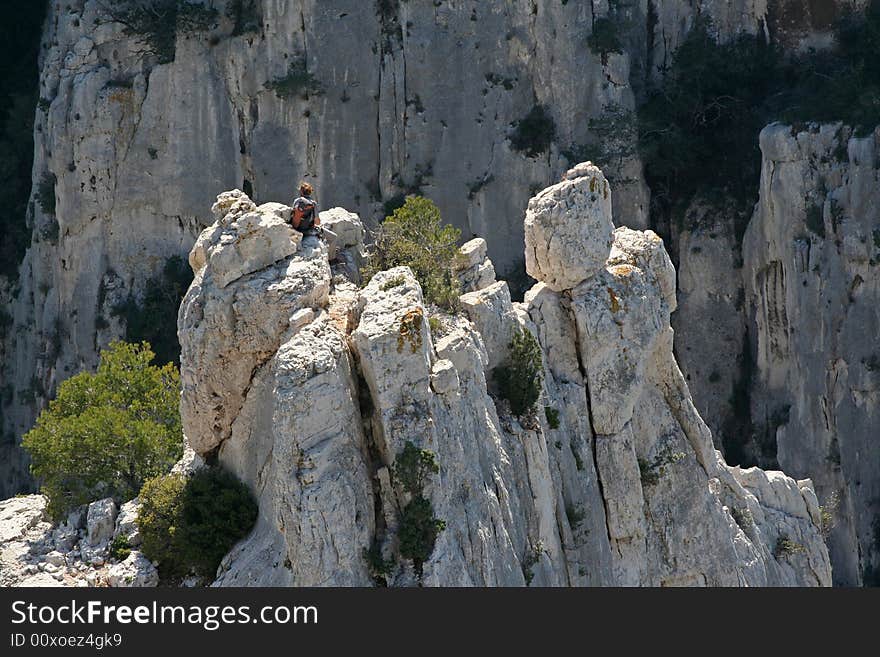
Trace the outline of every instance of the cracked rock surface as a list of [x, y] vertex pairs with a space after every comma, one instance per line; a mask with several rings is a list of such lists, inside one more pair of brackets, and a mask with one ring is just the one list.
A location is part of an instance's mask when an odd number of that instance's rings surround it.
[[[540, 279], [521, 303], [512, 302], [502, 280], [463, 295], [463, 313], [433, 323], [417, 281], [406, 267], [378, 273], [360, 292], [331, 270], [324, 248], [304, 242], [296, 252], [220, 286], [213, 276], [210, 248], [181, 309], [179, 330], [184, 349], [184, 430], [198, 454], [216, 457], [256, 491], [261, 509], [257, 526], [222, 562], [215, 585], [469, 586], [722, 585], [828, 586], [832, 580], [813, 483], [773, 472], [727, 466], [713, 445], [711, 433], [698, 414], [673, 355], [669, 314], [675, 307], [675, 273], [661, 241], [654, 233], [613, 228], [610, 204], [573, 205], [551, 217], [555, 233], [569, 235], [567, 247], [589, 257], [591, 275], [563, 279], [553, 273], [564, 269], [537, 231], [532, 238], [552, 285]], [[401, 522], [415, 493], [401, 484], [396, 465], [408, 442], [433, 453], [438, 472], [425, 475], [420, 493], [445, 525], [420, 569], [401, 553]], [[514, 418], [492, 383], [492, 368], [507, 359], [507, 335], [530, 330], [543, 352], [544, 378], [537, 412]], [[588, 198], [601, 173], [583, 164], [564, 179], [566, 197]], [[479, 245], [469, 245], [459, 260], [476, 265], [483, 259]], [[609, 228], [601, 240], [579, 230], [588, 221]], [[538, 194], [528, 213], [558, 192], [556, 186]], [[224, 215], [206, 234], [233, 220]], [[224, 246], [235, 251], [239, 236]], [[271, 214], [271, 207], [246, 211]]]

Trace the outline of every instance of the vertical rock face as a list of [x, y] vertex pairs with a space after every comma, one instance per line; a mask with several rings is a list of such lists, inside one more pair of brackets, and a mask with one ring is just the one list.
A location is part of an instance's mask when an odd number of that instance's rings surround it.
[[880, 327], [880, 131], [853, 137], [847, 127], [834, 124], [799, 129], [781, 125], [768, 126], [761, 134], [762, 164], [761, 198], [745, 238], [744, 282], [756, 340], [751, 414], [754, 423], [776, 446], [779, 464], [794, 476], [809, 473], [816, 483], [820, 499], [826, 503], [836, 494], [839, 504], [829, 542], [837, 583], [854, 585], [866, 581], [875, 583], [880, 561], [877, 529], [880, 525], [880, 444], [880, 348], [877, 341]]
[[[18, 439], [62, 380], [84, 368], [96, 367], [98, 350], [125, 333], [124, 320], [112, 311], [132, 295], [137, 299], [170, 256], [184, 256], [211, 218], [205, 211], [219, 190], [238, 187], [261, 199], [289, 199], [299, 178], [315, 181], [322, 204], [350, 207], [370, 221], [381, 214], [383, 204], [406, 192], [421, 191], [439, 204], [446, 218], [463, 229], [465, 238], [488, 237], [488, 249], [502, 275], [521, 265], [523, 232], [520, 213], [532, 191], [546, 186], [568, 167], [568, 154], [596, 144], [589, 120], [603, 120], [608, 106], [633, 109], [631, 74], [639, 81], [667, 60], [699, 12], [715, 17], [720, 37], [763, 29], [767, 7], [758, 1], [679, 3], [641, 1], [628, 10], [633, 28], [623, 53], [596, 54], [584, 45], [597, 19], [608, 16], [608, 3], [486, 3], [475, 0], [436, 3], [355, 0], [249, 1], [213, 0], [216, 16], [200, 30], [178, 29], [171, 62], [163, 63], [149, 49], [148, 34], [129, 34], [101, 8], [125, 5], [91, 0], [52, 0], [46, 22], [40, 66], [40, 107], [36, 110], [32, 206], [28, 220], [34, 234], [9, 306], [14, 320], [4, 352], [2, 379], [5, 432]], [[628, 156], [619, 162], [613, 198], [620, 220], [634, 227], [646, 226], [647, 194], [637, 161]], [[552, 144], [532, 156], [511, 146], [516, 127], [538, 105], [548, 106], [554, 125]], [[11, 444], [0, 465], [0, 495], [11, 494], [28, 485], [23, 452]]]
[[722, 210], [695, 202], [688, 213], [696, 213], [695, 227], [683, 232], [679, 237], [678, 307], [671, 320], [677, 336], [675, 347], [676, 358], [686, 376], [696, 405], [712, 432], [717, 447], [734, 463], [748, 462], [776, 467], [772, 458], [746, 451], [737, 443], [748, 436], [750, 419], [747, 396], [751, 359], [742, 269], [741, 247], [731, 228], [736, 222]]
[[[219, 250], [208, 248], [192, 259], [199, 267], [180, 314], [185, 432], [198, 452], [216, 457], [257, 491], [261, 516], [253, 533], [225, 557], [217, 585], [427, 585], [431, 586], [614, 585], [829, 585], [831, 573], [813, 486], [780, 473], [727, 467], [714, 448], [673, 357], [669, 315], [675, 306], [675, 273], [661, 241], [654, 233], [618, 228], [604, 241], [576, 231], [594, 214], [613, 229], [608, 204], [558, 213], [556, 204], [541, 203], [561, 190], [556, 186], [542, 192], [530, 206], [526, 221], [558, 227], [596, 265], [571, 287], [539, 281], [522, 304], [512, 303], [503, 281], [463, 295], [463, 315], [430, 318], [417, 281], [406, 267], [380, 272], [359, 292], [341, 276], [324, 276], [330, 271], [323, 246], [308, 238], [294, 253], [220, 286], [212, 272]], [[492, 368], [508, 360], [509, 337], [519, 330], [533, 333], [543, 353], [544, 377], [539, 407], [515, 418], [493, 385]], [[427, 516], [444, 524], [419, 559], [413, 559], [411, 505], [425, 505]], [[574, 187], [563, 194], [589, 198], [592, 177], [604, 179], [596, 168], [583, 164], [565, 178]], [[231, 236], [223, 248], [235, 250], [248, 239], [235, 232], [235, 209], [203, 233], [200, 243], [219, 232]], [[408, 480], [404, 456], [412, 448], [428, 451], [435, 466]], [[241, 372], [223, 364], [232, 346], [255, 356], [240, 355]], [[545, 253], [548, 272], [562, 267], [536, 235], [534, 246]], [[266, 218], [253, 224], [268, 232], [270, 206], [249, 210]], [[257, 350], [252, 333], [249, 324], [262, 327]]]
[[[369, 223], [399, 194], [420, 190], [439, 204], [446, 219], [462, 228], [466, 239], [481, 235], [462, 256], [463, 290], [480, 291], [494, 282], [493, 258], [502, 277], [521, 260], [525, 232], [520, 214], [530, 195], [560, 178], [574, 154], [596, 146], [599, 136], [591, 121], [605, 122], [609, 106], [632, 110], [634, 98], [666, 63], [698, 16], [711, 16], [719, 39], [756, 32], [793, 48], [827, 43], [827, 26], [843, 3], [758, 0], [629, 3], [622, 53], [595, 53], [584, 45], [598, 20], [613, 15], [608, 3], [365, 2], [361, 0], [213, 1], [217, 19], [204, 30], [177, 32], [173, 62], [159, 64], [141, 35], [126, 34], [121, 24], [107, 21], [96, 0], [52, 1], [43, 39], [40, 76], [40, 106], [36, 111], [32, 206], [27, 219], [34, 235], [16, 282], [8, 288], [0, 282], [0, 301], [14, 319], [0, 348], [1, 434], [11, 438], [0, 445], [0, 498], [32, 486], [18, 441], [62, 379], [97, 364], [98, 350], [127, 329], [114, 309], [132, 295], [137, 299], [170, 256], [185, 256], [211, 218], [207, 210], [218, 190], [238, 187], [261, 199], [288, 199], [300, 177], [316, 183], [322, 207], [339, 204], [358, 211]], [[694, 335], [690, 359], [677, 346], [684, 370], [693, 377], [695, 397], [714, 430], [739, 379], [712, 367], [699, 374], [704, 362], [727, 364], [743, 343], [744, 321], [723, 248], [712, 268], [704, 237], [692, 236], [705, 261], [683, 256], [679, 334]], [[646, 225], [648, 195], [637, 159], [625, 157], [609, 172], [616, 222], [639, 229]], [[555, 126], [554, 142], [534, 156], [512, 147], [519, 123], [538, 105], [546, 106]], [[261, 341], [248, 326], [248, 362], [261, 362], [275, 341]], [[218, 433], [205, 436], [208, 443], [222, 441], [232, 419], [212, 410]], [[719, 284], [717, 297], [702, 294], [698, 283], [708, 270]], [[533, 297], [551, 317], [558, 313], [545, 294]], [[300, 62], [314, 78], [297, 89]], [[574, 364], [566, 345], [557, 365], [564, 370]], [[449, 369], [439, 368], [432, 380], [442, 387]], [[725, 340], [721, 348], [702, 338], [718, 334]], [[359, 254], [346, 247], [353, 275]], [[238, 391], [228, 401], [232, 410], [243, 401]], [[546, 284], [564, 290], [568, 282], [547, 279]], [[250, 293], [259, 296], [261, 282], [251, 280]], [[203, 358], [239, 357], [231, 350]], [[718, 297], [727, 305], [719, 314]]]

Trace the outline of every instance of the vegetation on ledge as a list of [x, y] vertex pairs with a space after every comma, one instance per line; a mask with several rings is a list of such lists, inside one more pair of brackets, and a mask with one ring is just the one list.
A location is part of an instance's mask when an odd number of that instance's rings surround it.
[[82, 372], [64, 381], [59, 387], [57, 396], [39, 416], [35, 426], [23, 437], [22, 444], [31, 457], [33, 474], [41, 482], [41, 491], [48, 496], [50, 513], [57, 519], [74, 507], [107, 497], [122, 501], [135, 498], [146, 480], [167, 472], [181, 456], [183, 440], [179, 408], [180, 383], [178, 371], [170, 364], [160, 368], [150, 364], [154, 355], [147, 343], [137, 345], [114, 341], [103, 353], [96, 373]]

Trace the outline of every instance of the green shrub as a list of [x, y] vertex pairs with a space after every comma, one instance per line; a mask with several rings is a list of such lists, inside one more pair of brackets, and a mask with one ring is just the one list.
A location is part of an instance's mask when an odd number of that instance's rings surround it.
[[71, 508], [105, 497], [113, 497], [119, 501], [134, 498], [145, 480], [166, 472], [181, 457], [183, 440], [178, 407], [180, 391], [179, 374], [173, 366], [157, 367], [149, 365], [154, 356], [148, 344], [137, 345], [114, 341], [101, 355], [97, 373], [82, 372], [64, 381], [59, 387], [57, 396], [39, 416], [34, 427], [23, 437], [22, 444], [31, 456], [33, 474], [41, 483], [41, 489], [49, 498], [50, 513], [57, 519]]
[[130, 342], [147, 341], [152, 345], [159, 363], [173, 362], [179, 366], [180, 350], [177, 334], [177, 317], [180, 303], [194, 276], [186, 261], [177, 255], [167, 259], [161, 275], [148, 279], [142, 297], [139, 301], [132, 293], [125, 300], [110, 311], [114, 316], [121, 317], [125, 322], [125, 339]]
[[823, 538], [827, 539], [836, 525], [837, 519], [837, 513], [839, 508], [840, 500], [838, 493], [834, 491], [829, 496], [823, 505], [820, 506], [821, 531]]
[[534, 578], [534, 574], [533, 570], [534, 566], [538, 564], [542, 555], [545, 551], [545, 549], [542, 541], [538, 541], [535, 545], [528, 550], [521, 563], [522, 572], [525, 580], [526, 586], [530, 586]]
[[421, 575], [423, 563], [429, 558], [432, 552], [438, 535], [445, 527], [445, 522], [435, 517], [431, 502], [421, 494], [414, 497], [405, 507], [401, 518], [399, 532], [399, 549], [401, 556], [412, 560], [418, 575]]
[[397, 482], [408, 492], [415, 495], [422, 491], [426, 477], [439, 472], [439, 467], [434, 453], [429, 450], [417, 448], [412, 441], [406, 441], [404, 448], [394, 461], [393, 474]]
[[101, 7], [111, 22], [123, 24], [123, 34], [136, 38], [144, 48], [145, 53], [155, 56], [159, 65], [175, 61], [177, 35], [189, 35], [208, 30], [215, 24], [218, 16], [217, 10], [200, 4], [193, 4], [185, 0], [152, 0], [146, 3], [135, 0], [120, 0], [111, 4], [102, 2]]
[[53, 215], [48, 218], [39, 230], [39, 235], [40, 239], [50, 242], [54, 244], [57, 243], [60, 231], [60, 226], [56, 217]]
[[604, 105], [601, 116], [588, 120], [589, 131], [594, 143], [590, 145], [574, 145], [561, 152], [571, 165], [586, 161], [591, 161], [602, 169], [611, 183], [625, 183], [629, 180], [614, 177], [617, 169], [626, 161], [636, 154], [638, 143], [638, 123], [635, 112], [615, 103]]
[[158, 476], [146, 482], [142, 488], [139, 495], [141, 506], [138, 512], [137, 523], [142, 540], [141, 550], [150, 559], [159, 564], [160, 572], [165, 578], [179, 577], [187, 575], [187, 569], [180, 563], [177, 530], [180, 520], [180, 508], [183, 492], [186, 485], [186, 477], [177, 474]]
[[387, 577], [392, 573], [395, 563], [394, 558], [385, 559], [382, 554], [379, 544], [374, 542], [369, 549], [365, 548], [362, 550], [362, 554], [368, 566], [371, 575], [378, 586], [387, 586]]
[[734, 199], [741, 214], [736, 232], [741, 236], [757, 194], [761, 160], [757, 136], [767, 122], [764, 100], [778, 87], [778, 54], [774, 48], [765, 45], [762, 37], [742, 36], [724, 44], [716, 43], [708, 21], [700, 19], [674, 54], [661, 87], [653, 91], [639, 108], [639, 151], [645, 163], [645, 176], [652, 193], [653, 212], [681, 224], [686, 207], [696, 195], [712, 200], [721, 197]]
[[256, 32], [260, 32], [262, 23], [260, 3], [256, 0], [231, 0], [227, 7], [226, 12], [227, 17], [233, 21], [234, 25], [232, 35], [237, 36], [248, 33]]
[[672, 446], [667, 444], [659, 451], [653, 460], [649, 462], [639, 457], [638, 464], [640, 471], [640, 476], [643, 486], [652, 486], [657, 484], [666, 471], [666, 467], [674, 464], [687, 456], [682, 452], [674, 452]]
[[374, 247], [362, 272], [365, 283], [377, 272], [399, 266], [408, 266], [421, 285], [426, 301], [449, 310], [457, 310], [460, 285], [452, 270], [453, 261], [458, 251], [459, 230], [449, 225], [444, 225], [438, 208], [431, 200], [418, 196], [408, 196], [401, 207], [395, 210], [379, 227], [374, 235]]
[[396, 456], [392, 471], [395, 481], [405, 491], [414, 497], [405, 507], [401, 516], [398, 534], [400, 555], [413, 561], [417, 575], [421, 576], [423, 563], [429, 558], [439, 533], [445, 528], [445, 522], [435, 517], [432, 504], [423, 493], [426, 478], [440, 471], [433, 452], [416, 447], [411, 441], [407, 441], [402, 451]]
[[494, 87], [500, 86], [509, 91], [515, 88], [515, 86], [519, 79], [491, 72], [485, 75], [485, 79], [488, 84]]
[[870, 564], [866, 564], [862, 569], [862, 585], [865, 587], [880, 587], [880, 568], [876, 568]]
[[659, 474], [653, 470], [650, 463], [646, 460], [639, 457], [637, 460], [640, 473], [640, 479], [643, 486], [647, 486], [654, 485], [659, 482]]
[[536, 157], [548, 151], [556, 136], [556, 127], [551, 115], [543, 105], [535, 105], [527, 115], [514, 124], [514, 130], [510, 138], [512, 146], [515, 150], [525, 152], [528, 157]]
[[236, 543], [247, 535], [255, 524], [258, 513], [257, 503], [249, 489], [232, 474], [218, 467], [198, 469], [191, 477], [175, 474], [154, 478], [146, 483], [140, 493], [141, 507], [137, 521], [142, 538], [142, 551], [149, 559], [158, 563], [160, 575], [167, 581], [175, 581], [192, 574], [208, 579], [213, 578], [222, 559]]
[[500, 395], [509, 402], [512, 413], [520, 417], [532, 412], [540, 395], [543, 377], [541, 349], [537, 341], [528, 330], [518, 330], [509, 345], [510, 350], [506, 363], [495, 368], [493, 376], [498, 386]]
[[880, 551], [880, 513], [875, 515], [872, 525], [873, 542], [873, 546], [876, 551]]
[[[383, 212], [385, 217], [391, 216], [396, 210], [402, 207], [406, 203], [407, 194], [400, 193], [383, 202]], [[417, 191], [414, 195], [419, 195]]]
[[[777, 47], [765, 44], [764, 37], [743, 35], [727, 43], [716, 43], [709, 20], [700, 19], [674, 54], [670, 66], [665, 70], [662, 85], [650, 91], [646, 100], [638, 109], [639, 150], [645, 165], [645, 179], [652, 191], [652, 225], [685, 224], [684, 210], [695, 197], [718, 204], [732, 202], [735, 236], [742, 237], [758, 193], [761, 158], [757, 137], [762, 127], [777, 119], [800, 127], [805, 122], [843, 121], [860, 135], [880, 124], [880, 31], [880, 0], [872, 0], [865, 12], [852, 12], [835, 26], [836, 48], [828, 51], [811, 50], [792, 56], [783, 55]], [[822, 236], [815, 211], [810, 211], [811, 230]]]
[[0, 341], [5, 339], [9, 328], [13, 323], [13, 318], [11, 314], [7, 311], [5, 307], [0, 307]]
[[606, 63], [608, 54], [613, 53], [621, 54], [623, 50], [623, 45], [620, 37], [618, 23], [610, 17], [600, 17], [594, 21], [592, 31], [587, 40], [587, 44], [593, 54], [600, 55], [604, 64]]
[[560, 425], [559, 418], [559, 411], [551, 406], [545, 406], [544, 409], [547, 422], [550, 429], [558, 429]]
[[569, 504], [565, 508], [566, 516], [572, 530], [574, 530], [582, 523], [586, 516], [586, 513], [583, 507], [579, 505], [577, 506]]
[[786, 534], [780, 534], [775, 545], [773, 554], [776, 559], [792, 556], [794, 554], [805, 550], [804, 546], [790, 539], [790, 537]]
[[[791, 123], [802, 121], [815, 121], [819, 122], [840, 121], [854, 128], [857, 135], [866, 134], [880, 123], [880, 63], [876, 54], [880, 49], [880, 0], [871, 0], [863, 12], [847, 12], [835, 26], [835, 49], [830, 51], [809, 51], [787, 62], [784, 68], [785, 84], [778, 99], [771, 99], [770, 108], [776, 112], [776, 117]], [[846, 144], [841, 142], [840, 158], [846, 161]]]
[[110, 557], [118, 561], [123, 561], [128, 558], [132, 550], [129, 540], [126, 536], [119, 534], [110, 542]]
[[748, 535], [751, 535], [755, 527], [753, 515], [747, 506], [741, 509], [734, 507], [730, 510], [732, 516], [737, 525]]
[[301, 58], [289, 63], [288, 74], [265, 83], [265, 88], [274, 91], [279, 98], [290, 98], [296, 96], [300, 96], [307, 100], [310, 95], [319, 95], [324, 92], [322, 86], [315, 76], [308, 71], [306, 60]]
[[382, 284], [381, 288], [384, 292], [404, 284], [406, 280], [404, 276], [400, 275], [401, 276], [396, 276], [388, 280]]

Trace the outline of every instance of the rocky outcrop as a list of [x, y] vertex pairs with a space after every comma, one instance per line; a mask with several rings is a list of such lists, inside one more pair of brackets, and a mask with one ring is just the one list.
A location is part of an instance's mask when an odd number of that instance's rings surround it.
[[[624, 53], [597, 54], [584, 45], [598, 19], [609, 17], [608, 3], [549, 3], [533, 10], [532, 3], [435, 3], [305, 0], [299, 3], [217, 0], [205, 4], [217, 12], [200, 30], [178, 29], [171, 52], [151, 53], [148, 34], [129, 33], [104, 10], [120, 10], [126, 3], [94, 0], [52, 0], [42, 40], [30, 225], [34, 236], [9, 299], [10, 326], [2, 371], [3, 432], [17, 442], [62, 380], [83, 369], [96, 367], [100, 349], [126, 332], [125, 319], [114, 310], [129, 299], [140, 300], [151, 277], [161, 276], [167, 258], [187, 255], [201, 230], [213, 220], [205, 211], [220, 189], [242, 188], [255, 198], [291, 199], [298, 178], [315, 181], [322, 206], [341, 205], [355, 210], [369, 223], [382, 215], [385, 203], [417, 190], [431, 197], [467, 239], [482, 236], [501, 274], [521, 269], [523, 232], [520, 213], [532, 190], [545, 187], [567, 168], [571, 154], [597, 144], [589, 120], [603, 120], [609, 107], [634, 108], [634, 87], [661, 68], [700, 12], [714, 17], [721, 37], [766, 29], [766, 2], [635, 2], [618, 19], [626, 41]], [[621, 160], [612, 199], [622, 222], [634, 227], [646, 226], [648, 195], [636, 159]], [[539, 105], [547, 107], [553, 121], [553, 145], [532, 155], [511, 145], [517, 124]], [[23, 451], [0, 444], [0, 496], [12, 495], [30, 484]], [[455, 70], [455, 84], [437, 71]]]
[[496, 275], [493, 263], [487, 256], [487, 241], [482, 238], [475, 238], [464, 243], [460, 248], [454, 262], [453, 267], [458, 278], [463, 292], [474, 292], [485, 288], [495, 283]]
[[47, 587], [69, 586], [74, 587], [105, 586], [140, 587], [158, 586], [158, 570], [142, 553], [133, 549], [118, 561], [111, 550], [111, 542], [118, 537], [129, 538], [130, 547], [137, 547], [139, 540], [131, 541], [133, 518], [136, 514], [136, 501], [123, 504], [118, 517], [116, 503], [109, 498], [75, 509], [61, 523], [53, 523], [47, 513], [47, 499], [41, 495], [27, 495], [0, 501], [0, 586]]
[[[554, 226], [542, 235], [569, 234], [568, 247], [587, 254], [587, 264], [569, 288], [550, 274], [537, 284], [521, 304], [512, 302], [504, 281], [464, 294], [461, 315], [430, 315], [417, 281], [406, 267], [379, 273], [359, 292], [338, 275], [329, 280], [324, 246], [305, 242], [293, 253], [220, 286], [213, 277], [212, 256], [196, 259], [195, 280], [181, 309], [184, 430], [198, 453], [215, 456], [255, 489], [261, 511], [255, 531], [226, 555], [216, 585], [423, 585], [427, 586], [618, 585], [829, 585], [831, 574], [817, 501], [810, 480], [795, 481], [782, 473], [728, 467], [715, 449], [673, 357], [669, 314], [675, 307], [675, 272], [658, 236], [613, 226], [601, 170], [582, 164], [530, 204], [527, 221]], [[539, 340], [544, 362], [543, 388], [537, 411], [515, 418], [495, 387], [491, 369], [509, 359], [508, 342], [516, 331], [529, 331]], [[412, 559], [411, 507], [417, 500], [430, 522], [443, 521], [424, 559]], [[427, 450], [431, 467], [414, 482], [401, 472], [404, 455], [412, 448]], [[541, 274], [563, 269], [536, 233], [534, 248], [543, 255]], [[609, 228], [607, 241], [577, 231], [590, 216]], [[203, 233], [210, 236], [237, 221], [234, 209]], [[471, 245], [460, 258], [476, 266], [480, 245]], [[225, 364], [235, 348], [242, 351], [238, 371]], [[226, 247], [235, 250], [242, 238], [230, 231]], [[264, 328], [256, 345], [251, 324]], [[573, 197], [569, 213], [556, 210]], [[247, 210], [268, 215], [269, 207]]]
[[[16, 443], [64, 378], [97, 364], [99, 350], [127, 330], [118, 306], [143, 297], [150, 277], [160, 277], [168, 257], [185, 256], [210, 218], [204, 211], [219, 189], [241, 188], [256, 198], [289, 198], [299, 177], [316, 181], [321, 202], [355, 209], [369, 224], [402, 194], [419, 190], [432, 198], [466, 238], [487, 237], [489, 253], [503, 276], [522, 270], [523, 229], [519, 214], [532, 192], [557, 180], [578, 153], [597, 149], [598, 130], [616, 111], [629, 112], [649, 80], [657, 77], [698, 16], [710, 17], [720, 40], [742, 33], [763, 34], [788, 46], [824, 45], [841, 0], [803, 4], [779, 0], [607, 3], [435, 3], [306, 0], [299, 2], [213, 0], [203, 5], [217, 11], [198, 29], [179, 28], [169, 52], [152, 52], [148, 33], [131, 33], [105, 10], [125, 8], [125, 3], [94, 0], [52, 0], [42, 40], [31, 210], [26, 220], [34, 235], [17, 280], [0, 298], [15, 321], [7, 334], [2, 372], [3, 433]], [[638, 229], [647, 226], [648, 193], [637, 157], [614, 157], [612, 200], [619, 222]], [[29, 488], [26, 458], [15, 444], [1, 444], [0, 497]], [[522, 120], [538, 107], [546, 107], [553, 122], [538, 131], [553, 137], [548, 147], [515, 149], [511, 140]], [[622, 52], [595, 52], [585, 45], [595, 26], [607, 19], [622, 43]], [[437, 71], [456, 71], [455, 85]]]
[[[478, 247], [465, 254], [464, 292], [488, 288], [494, 279], [489, 252], [503, 275], [522, 255], [521, 209], [532, 193], [560, 177], [568, 164], [565, 154], [596, 145], [590, 119], [602, 121], [609, 105], [629, 109], [648, 79], [662, 69], [698, 14], [712, 17], [719, 38], [759, 32], [792, 48], [825, 45], [840, 2], [793, 3], [781, 0], [638, 2], [625, 10], [624, 53], [595, 53], [583, 45], [597, 18], [613, 17], [608, 2], [524, 4], [382, 2], [383, 12], [370, 2], [237, 3], [215, 0], [216, 20], [207, 30], [177, 33], [174, 61], [160, 65], [139, 36], [125, 34], [120, 24], [102, 21], [96, 0], [52, 1], [41, 61], [40, 106], [36, 112], [33, 204], [28, 219], [34, 236], [16, 284], [0, 287], [0, 300], [14, 320], [1, 347], [0, 498], [32, 487], [24, 454], [15, 444], [62, 379], [96, 365], [98, 349], [125, 333], [124, 320], [113, 311], [130, 297], [139, 299], [149, 278], [159, 274], [168, 256], [185, 256], [211, 218], [205, 210], [219, 189], [243, 188], [256, 198], [287, 198], [299, 177], [316, 181], [322, 205], [340, 204], [358, 211], [369, 223], [400, 193], [419, 189], [439, 203], [446, 219], [463, 228], [466, 239], [478, 234], [488, 239], [484, 256]], [[681, 282], [677, 356], [690, 380], [697, 404], [713, 430], [722, 428], [729, 400], [748, 387], [750, 355], [734, 370], [731, 359], [755, 349], [754, 332], [747, 332], [740, 276], [730, 276], [732, 250], [709, 232], [682, 237]], [[618, 222], [636, 228], [646, 226], [647, 196], [638, 161], [626, 159], [612, 177], [611, 201]], [[555, 142], [534, 158], [511, 147], [517, 124], [536, 105], [546, 106], [555, 124]], [[866, 544], [873, 511], [870, 503], [841, 508], [845, 513], [864, 514], [858, 541], [846, 539], [846, 550]], [[351, 292], [338, 289], [335, 311], [350, 321]], [[289, 90], [301, 61], [316, 86]], [[454, 88], [435, 72], [453, 67], [459, 74]], [[441, 366], [435, 381], [440, 386], [450, 378]], [[758, 424], [775, 417], [756, 410]], [[306, 308], [294, 324], [310, 320]]]
[[[603, 266], [612, 244], [611, 197], [609, 184], [597, 167], [585, 163], [570, 171], [562, 182], [546, 189], [530, 200], [525, 220], [525, 261], [527, 273], [556, 291], [574, 288], [587, 279]], [[572, 221], [575, 216], [581, 221]], [[582, 179], [589, 180], [586, 185]]]
[[688, 379], [697, 407], [712, 429], [718, 446], [732, 463], [760, 464], [813, 480], [827, 521], [826, 533], [837, 585], [875, 584], [880, 546], [877, 542], [880, 491], [877, 473], [877, 349], [872, 338], [880, 329], [877, 312], [880, 253], [878, 190], [880, 163], [878, 130], [856, 135], [851, 127], [838, 124], [770, 125], [761, 132], [762, 169], [759, 199], [739, 249], [731, 220], [721, 211], [695, 204], [689, 210], [697, 227], [679, 235], [679, 308], [672, 319], [676, 332], [676, 355]]
[[772, 124], [761, 132], [762, 165], [761, 198], [744, 239], [744, 281], [751, 322], [754, 368], [750, 412], [755, 429], [775, 449], [779, 464], [789, 473], [813, 478], [820, 500], [830, 507], [837, 498], [836, 523], [828, 540], [838, 584], [876, 583], [880, 565], [880, 546], [877, 541], [880, 524], [880, 448], [876, 439], [880, 432], [880, 355], [876, 338], [880, 329], [880, 129], [859, 137], [840, 124], [796, 128]]

